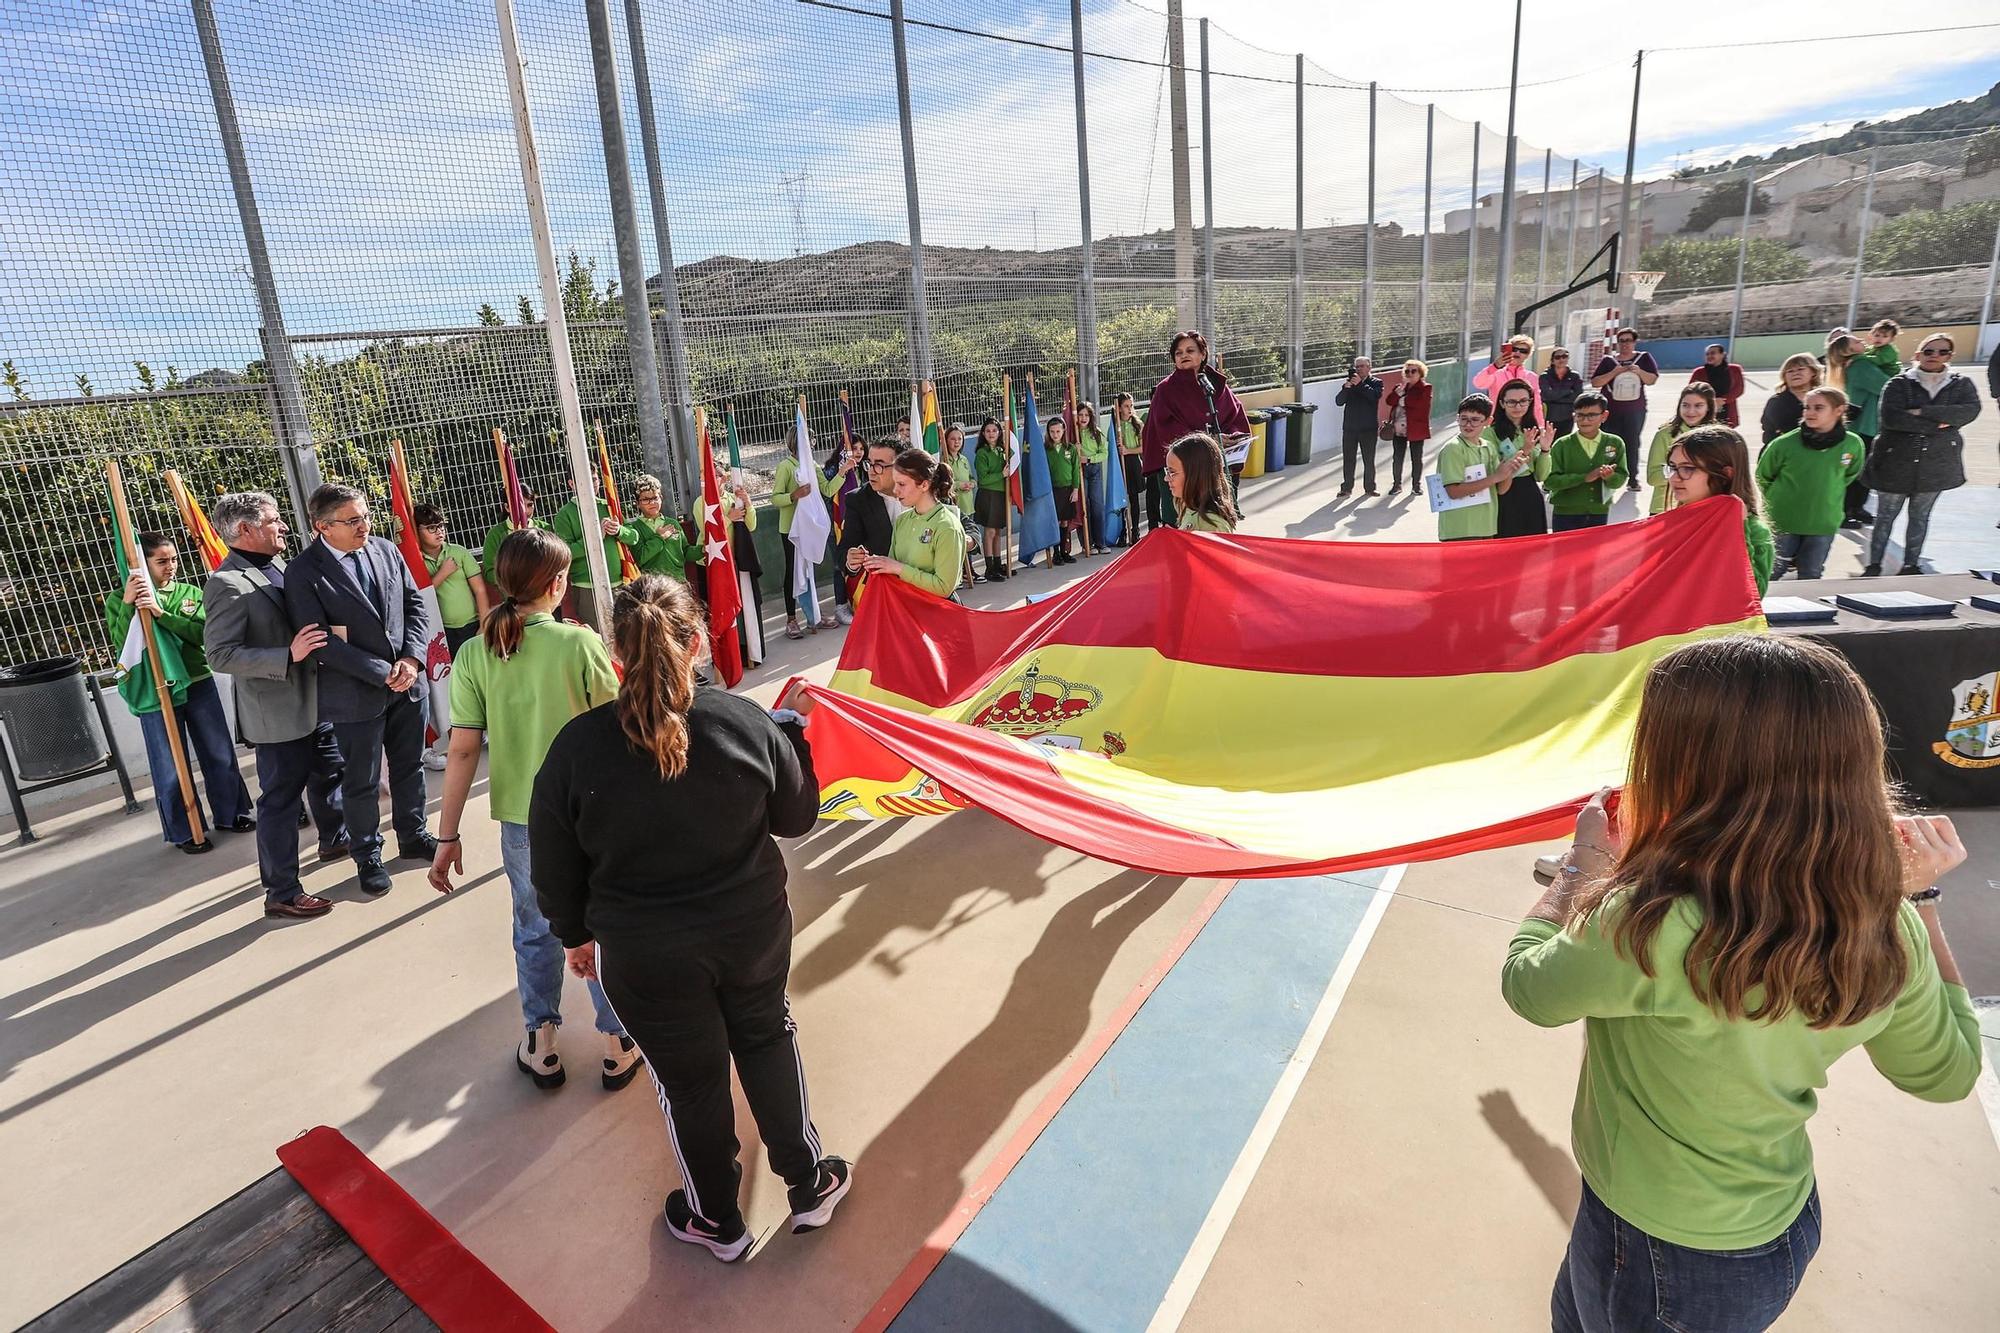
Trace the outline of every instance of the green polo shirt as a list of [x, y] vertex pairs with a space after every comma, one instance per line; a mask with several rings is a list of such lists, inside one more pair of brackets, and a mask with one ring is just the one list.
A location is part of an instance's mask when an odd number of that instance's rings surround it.
[[976, 494], [976, 487], [972, 462], [962, 450], [948, 461], [954, 485], [954, 499], [962, 520], [969, 520], [973, 514]]
[[[427, 554], [423, 557], [438, 604], [441, 622], [445, 628], [458, 629], [473, 623], [477, 618], [477, 606], [469, 578], [482, 572], [477, 557], [465, 547], [445, 541], [434, 556]], [[448, 558], [457, 567], [447, 578], [439, 580], [435, 573]]]
[[489, 804], [493, 818], [504, 823], [527, 824], [533, 782], [558, 731], [574, 717], [615, 698], [619, 687], [607, 650], [597, 634], [581, 626], [557, 623], [548, 612], [527, 616], [522, 640], [514, 655], [502, 661], [488, 649], [482, 636], [466, 641], [456, 655], [450, 680], [451, 724], [487, 732]]
[[[1625, 485], [1628, 478], [1624, 465], [1624, 440], [1608, 431], [1600, 431], [1593, 441], [1576, 432], [1557, 439], [1550, 452], [1551, 466], [1546, 486], [1554, 513], [1562, 515], [1608, 515], [1613, 495]], [[1585, 474], [1606, 463], [1614, 466], [1614, 472], [1601, 480], [1584, 481]]]
[[1109, 458], [1109, 440], [1100, 428], [1094, 426], [1089, 428], [1078, 428], [1078, 448], [1083, 461], [1087, 463], [1103, 463]]
[[[497, 564], [499, 549], [506, 536], [514, 530], [508, 519], [503, 518], [490, 528], [485, 536], [479, 568], [497, 590]], [[530, 526], [546, 531], [551, 530], [548, 522], [538, 517], [531, 519]]]
[[1080, 467], [1075, 447], [1068, 443], [1057, 445], [1045, 443], [1044, 447], [1049, 467], [1052, 485], [1058, 488], [1073, 489], [1079, 485]]
[[958, 510], [953, 506], [937, 503], [927, 515], [908, 509], [894, 521], [889, 556], [903, 566], [900, 575], [905, 581], [941, 597], [949, 597], [957, 587], [962, 576], [965, 553], [964, 529]]
[[[1469, 440], [1461, 435], [1445, 444], [1438, 455], [1437, 474], [1446, 485], [1463, 484], [1475, 467], [1484, 469], [1484, 476], [1492, 477], [1502, 462], [1494, 442], [1483, 436]], [[1496, 488], [1489, 487], [1479, 495], [1477, 503], [1439, 511], [1437, 517], [1440, 540], [1495, 537], [1497, 533], [1498, 493]]]
[[1897, 934], [1909, 962], [1908, 978], [1897, 1000], [1853, 1025], [1815, 1031], [1796, 1011], [1773, 1023], [1725, 1019], [1696, 997], [1685, 973], [1685, 957], [1701, 922], [1700, 908], [1683, 896], [1650, 942], [1651, 977], [1613, 946], [1608, 927], [1616, 921], [1617, 900], [1574, 933], [1538, 917], [1524, 920], [1513, 937], [1501, 975], [1503, 999], [1518, 1015], [1543, 1028], [1584, 1021], [1586, 1045], [1572, 1120], [1572, 1147], [1582, 1175], [1611, 1211], [1637, 1228], [1674, 1244], [1710, 1251], [1760, 1246], [1783, 1234], [1802, 1208], [1813, 1186], [1813, 1155], [1806, 1129], [1831, 1064], [1861, 1045], [1879, 1072], [1900, 1089], [1925, 1100], [1946, 1103], [1969, 1095], [1981, 1069], [1981, 1039], [1968, 992], [1942, 980], [1917, 909], [1900, 906]]
[[1227, 534], [1235, 532], [1234, 524], [1223, 516], [1198, 513], [1192, 510], [1182, 509], [1177, 526], [1182, 530], [1215, 532]]

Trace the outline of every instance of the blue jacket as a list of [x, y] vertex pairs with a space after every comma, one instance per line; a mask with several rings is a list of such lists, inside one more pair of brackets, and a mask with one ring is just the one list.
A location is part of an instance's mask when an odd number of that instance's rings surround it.
[[[396, 547], [383, 538], [371, 536], [360, 552], [382, 595], [386, 610], [380, 614], [348, 573], [345, 557], [320, 540], [312, 543], [284, 569], [284, 596], [294, 628], [316, 623], [329, 629], [328, 641], [310, 657], [318, 666], [318, 712], [320, 721], [332, 723], [362, 721], [382, 715], [392, 696], [385, 683], [397, 659], [408, 657], [423, 666], [434, 632], [412, 578]], [[428, 696], [424, 671], [407, 693], [416, 701]], [[333, 627], [345, 627], [346, 638], [333, 633]]]

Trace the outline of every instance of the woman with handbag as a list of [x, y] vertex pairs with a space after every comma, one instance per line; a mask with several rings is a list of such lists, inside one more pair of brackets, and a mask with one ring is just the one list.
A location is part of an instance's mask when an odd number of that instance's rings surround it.
[[1403, 462], [1406, 452], [1409, 460], [1411, 495], [1421, 494], [1423, 487], [1423, 443], [1429, 439], [1433, 389], [1428, 380], [1428, 367], [1423, 361], [1413, 358], [1405, 362], [1400, 376], [1390, 384], [1381, 401], [1378, 437], [1391, 443], [1392, 496], [1401, 489]]

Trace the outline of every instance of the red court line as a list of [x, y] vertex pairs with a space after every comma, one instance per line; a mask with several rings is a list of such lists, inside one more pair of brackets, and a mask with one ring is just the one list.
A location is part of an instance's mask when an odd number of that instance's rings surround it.
[[375, 1263], [444, 1333], [556, 1333], [548, 1323], [406, 1192], [334, 1128], [320, 1126], [278, 1148], [278, 1157], [299, 1184], [321, 1205]]
[[1111, 1017], [1067, 1065], [1054, 1086], [1006, 1142], [865, 1317], [856, 1326], [855, 1333], [880, 1333], [888, 1328], [1000, 1186], [1203, 929], [1238, 881], [1221, 882], [1195, 911], [1163, 954], [1153, 963]]

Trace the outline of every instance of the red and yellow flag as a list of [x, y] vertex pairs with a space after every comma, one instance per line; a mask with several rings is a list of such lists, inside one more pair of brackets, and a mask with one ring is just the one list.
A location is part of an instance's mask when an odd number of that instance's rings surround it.
[[[611, 518], [621, 526], [625, 523], [622, 507], [610, 465], [604, 433], [600, 423], [595, 426], [599, 469], [599, 484]], [[620, 584], [628, 583], [638, 577], [639, 571], [631, 551], [621, 541], [618, 545], [620, 565]], [[676, 521], [669, 517], [668, 522]]]
[[980, 612], [883, 580], [850, 630], [831, 687], [811, 686], [810, 733], [826, 819], [939, 814], [974, 804], [1047, 840], [1109, 861], [1162, 874], [1255, 877], [1309, 874], [1428, 859], [1559, 836], [1596, 789], [1622, 784], [1642, 685], [1655, 659], [1693, 639], [1764, 628], [1736, 500], [1719, 498], [1638, 522], [1543, 538], [1444, 544], [1341, 543], [1156, 531], [1119, 562], [1031, 607]]
[[163, 475], [183, 523], [199, 553], [207, 572], [212, 574], [227, 556], [228, 548], [215, 531], [175, 469], [166, 469]]

